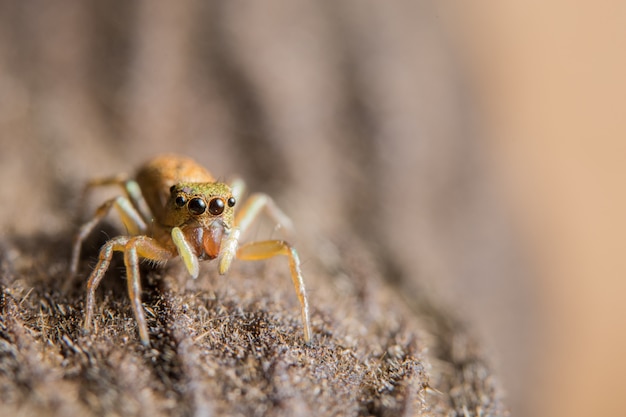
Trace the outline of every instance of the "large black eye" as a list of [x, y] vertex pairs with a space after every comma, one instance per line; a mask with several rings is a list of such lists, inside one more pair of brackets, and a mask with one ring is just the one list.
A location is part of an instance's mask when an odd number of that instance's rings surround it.
[[206, 204], [204, 200], [200, 198], [194, 198], [189, 201], [188, 205], [188, 209], [191, 213], [195, 215], [199, 215], [203, 214], [206, 210]]
[[209, 206], [209, 212], [213, 215], [220, 215], [224, 210], [225, 205], [223, 200], [220, 198], [215, 198], [210, 201]]
[[187, 200], [184, 196], [177, 196], [175, 200], [175, 204], [179, 207], [183, 207], [186, 204]]
[[233, 207], [236, 203], [236, 201], [234, 197], [230, 197], [227, 202], [227, 203], [229, 207]]

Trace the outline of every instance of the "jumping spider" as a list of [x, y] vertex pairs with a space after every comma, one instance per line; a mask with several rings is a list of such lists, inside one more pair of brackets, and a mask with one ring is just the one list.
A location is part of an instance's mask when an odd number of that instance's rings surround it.
[[304, 330], [304, 341], [308, 344], [311, 339], [311, 332], [308, 303], [297, 251], [284, 240], [268, 240], [251, 242], [239, 245], [239, 239], [261, 212], [265, 212], [278, 224], [289, 229], [292, 222], [275, 204], [269, 196], [257, 193], [250, 196], [236, 214], [233, 208], [240, 199], [244, 187], [240, 180], [230, 185], [216, 181], [208, 171], [190, 158], [172, 155], [166, 155], [152, 159], [139, 169], [134, 179], [119, 176], [91, 181], [87, 185], [87, 189], [98, 186], [117, 185], [124, 189], [126, 196], [119, 196], [106, 201], [97, 209], [93, 218], [82, 226], [74, 241], [70, 269], [72, 278], [77, 272], [82, 243], [89, 234], [114, 206], [129, 234], [110, 239], [101, 248], [98, 262], [88, 279], [85, 309], [84, 330], [90, 330], [93, 319], [95, 292], [111, 262], [113, 251], [123, 252], [127, 276], [128, 290], [141, 341], [145, 345], [149, 345], [147, 325], [141, 302], [141, 288], [139, 262], [142, 257], [159, 264], [180, 255], [189, 274], [195, 279], [199, 273], [199, 261], [217, 259], [219, 274], [226, 274], [235, 258], [246, 260], [261, 260], [280, 255], [287, 256], [294, 287], [300, 303]]

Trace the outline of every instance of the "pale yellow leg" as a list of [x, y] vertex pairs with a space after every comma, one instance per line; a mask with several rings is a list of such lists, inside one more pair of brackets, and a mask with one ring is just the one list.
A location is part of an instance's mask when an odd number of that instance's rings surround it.
[[288, 257], [291, 275], [295, 290], [301, 306], [301, 312], [304, 330], [304, 340], [308, 345], [311, 340], [311, 332], [309, 307], [304, 282], [301, 271], [299, 258], [296, 250], [286, 242], [281, 240], [268, 240], [266, 241], [252, 242], [241, 246], [237, 251], [237, 258], [243, 260], [263, 260], [279, 255], [283, 255]]
[[111, 199], [102, 204], [96, 211], [92, 219], [82, 225], [74, 240], [72, 254], [69, 271], [69, 277], [68, 284], [77, 273], [82, 243], [99, 222], [107, 215], [114, 205], [130, 235], [145, 233], [147, 226], [151, 219], [150, 211], [149, 210], [138, 185], [135, 181], [129, 180], [125, 174], [115, 176], [91, 180], [86, 185], [83, 192], [80, 204], [82, 210], [88, 193], [94, 188], [108, 186], [117, 186], [122, 187], [125, 191], [127, 198], [119, 197]]
[[[239, 240], [250, 227], [253, 222], [263, 213], [267, 214], [277, 225], [285, 229], [289, 236], [293, 236], [293, 226], [291, 221], [287, 215], [275, 204], [272, 198], [265, 194], [261, 193], [255, 193], [248, 198], [241, 206], [236, 213], [233, 227], [228, 234], [222, 241], [221, 250], [218, 259], [218, 270], [220, 274], [225, 274], [229, 269], [231, 264], [237, 253], [237, 248], [239, 244]], [[235, 180], [231, 185], [233, 193], [238, 202], [245, 188], [245, 185], [242, 180]]]
[[149, 345], [149, 339], [146, 320], [141, 302], [141, 286], [139, 266], [139, 259], [143, 258], [158, 262], [165, 262], [175, 254], [164, 248], [155, 240], [146, 236], [127, 237], [123, 236], [112, 239], [105, 244], [100, 252], [99, 261], [89, 278], [87, 286], [87, 297], [85, 307], [85, 316], [84, 329], [89, 330], [91, 326], [95, 301], [95, 292], [109, 266], [114, 251], [124, 252], [124, 260], [126, 268], [129, 297], [138, 326], [141, 342], [145, 345]]
[[113, 186], [118, 186], [123, 189], [135, 208], [141, 215], [146, 222], [149, 222], [151, 218], [151, 213], [143, 196], [140, 188], [136, 181], [128, 179], [127, 174], [121, 174], [116, 176], [94, 179], [90, 180], [86, 185], [83, 191], [82, 201], [85, 200], [90, 190], [100, 187]]
[[69, 272], [69, 283], [77, 272], [81, 249], [83, 242], [100, 221], [110, 212], [111, 208], [115, 207], [119, 214], [121, 219], [129, 234], [134, 235], [146, 232], [147, 226], [142, 216], [128, 199], [120, 196], [106, 201], [96, 211], [92, 219], [82, 225], [74, 240]]
[[261, 193], [255, 193], [248, 198], [245, 202], [238, 210], [235, 219], [235, 224], [241, 231], [242, 235], [247, 231], [252, 223], [258, 218], [261, 213], [264, 213], [279, 226], [285, 229], [288, 235], [293, 235], [293, 225], [291, 220], [275, 203], [272, 198], [265, 194]]
[[106, 242], [101, 249], [99, 255], [99, 261], [89, 277], [87, 284], [87, 295], [85, 305], [85, 317], [83, 327], [86, 330], [90, 330], [93, 318], [93, 313], [95, 302], [95, 292], [105, 274], [110, 264], [112, 257], [114, 251], [123, 251], [125, 246], [129, 239], [128, 237], [120, 236]]
[[149, 339], [147, 325], [141, 299], [141, 280], [139, 266], [139, 259], [142, 258], [158, 262], [165, 262], [173, 256], [171, 252], [164, 248], [155, 240], [146, 236], [138, 236], [130, 239], [124, 249], [124, 258], [127, 274], [128, 293], [137, 323], [141, 342], [148, 347]]

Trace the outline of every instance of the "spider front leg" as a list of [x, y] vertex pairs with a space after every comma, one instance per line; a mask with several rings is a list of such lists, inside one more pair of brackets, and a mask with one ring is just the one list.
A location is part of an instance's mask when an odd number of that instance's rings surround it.
[[279, 255], [283, 255], [288, 257], [291, 275], [294, 287], [301, 306], [301, 312], [304, 329], [304, 339], [306, 344], [310, 344], [311, 338], [310, 315], [308, 301], [305, 287], [301, 271], [299, 257], [296, 250], [286, 242], [281, 240], [268, 240], [248, 243], [243, 245], [237, 250], [236, 257], [242, 260], [263, 260]]
[[106, 272], [110, 264], [112, 257], [114, 251], [123, 251], [125, 246], [129, 239], [129, 237], [123, 236], [119, 236], [108, 241], [103, 245], [99, 253], [99, 261], [89, 277], [87, 284], [87, 295], [85, 305], [85, 316], [83, 325], [83, 329], [88, 332], [91, 328], [91, 324], [93, 320], [93, 314], [95, 302], [95, 292]]
[[146, 320], [141, 301], [141, 286], [139, 266], [139, 259], [143, 258], [158, 262], [164, 262], [171, 258], [174, 254], [162, 246], [155, 240], [146, 236], [140, 236], [130, 237], [122, 236], [109, 240], [100, 251], [99, 261], [89, 278], [87, 286], [87, 297], [85, 307], [85, 321], [83, 326], [86, 331], [90, 331], [95, 301], [95, 292], [111, 262], [113, 251], [123, 252], [127, 276], [128, 291], [132, 307], [138, 326], [139, 333], [142, 344], [149, 345], [149, 339]]
[[[291, 277], [301, 306], [301, 312], [304, 329], [304, 340], [308, 345], [311, 340], [311, 332], [309, 306], [297, 251], [285, 241], [279, 240], [271, 240], [248, 243], [238, 247], [240, 237], [247, 231], [252, 223], [259, 218], [261, 213], [265, 213], [279, 225], [285, 228], [289, 234], [293, 234], [293, 227], [290, 219], [274, 202], [272, 198], [265, 194], [255, 193], [245, 202], [235, 218], [235, 225], [228, 236], [222, 243], [222, 249], [218, 259], [219, 265], [219, 273], [224, 274], [229, 268], [232, 261], [235, 257], [244, 260], [261, 260], [280, 255], [288, 256]], [[234, 188], [239, 190], [238, 195], [243, 188], [243, 183]]]
[[288, 235], [293, 235], [293, 225], [291, 219], [277, 206], [272, 198], [266, 194], [262, 193], [255, 193], [250, 196], [236, 214], [235, 221], [235, 225], [240, 229], [242, 234], [246, 232], [254, 221], [258, 219], [261, 214], [264, 213], [279, 226], [285, 229]]
[[[229, 269], [232, 261], [236, 256], [239, 240], [250, 227], [252, 223], [258, 219], [263, 212], [279, 226], [285, 229], [289, 236], [293, 236], [293, 225], [291, 220], [275, 203], [271, 197], [263, 193], [255, 193], [248, 198], [236, 214], [234, 222], [234, 226], [222, 243], [222, 248], [218, 260], [218, 270], [221, 275], [225, 274]], [[245, 189], [245, 183], [239, 179], [234, 181], [231, 185], [235, 198], [239, 201]]]

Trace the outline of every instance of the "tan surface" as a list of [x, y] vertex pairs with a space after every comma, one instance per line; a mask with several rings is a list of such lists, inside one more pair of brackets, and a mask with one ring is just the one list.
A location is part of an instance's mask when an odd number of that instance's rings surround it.
[[622, 415], [626, 407], [622, 381], [626, 370], [626, 337], [623, 330], [626, 317], [626, 304], [623, 300], [626, 289], [626, 258], [624, 254], [626, 230], [626, 112], [626, 54], [626, 10], [622, 1], [581, 2], [549, 1], [531, 1], [514, 4], [493, 2], [473, 2], [471, 6], [446, 3], [450, 26], [473, 76], [475, 90], [481, 99], [484, 126], [490, 137], [489, 145], [495, 165], [505, 174], [503, 181], [526, 238], [526, 245], [538, 270], [535, 285], [541, 302], [539, 311], [542, 327], [535, 345], [538, 360], [532, 390], [540, 405], [532, 414], [546, 416]]

